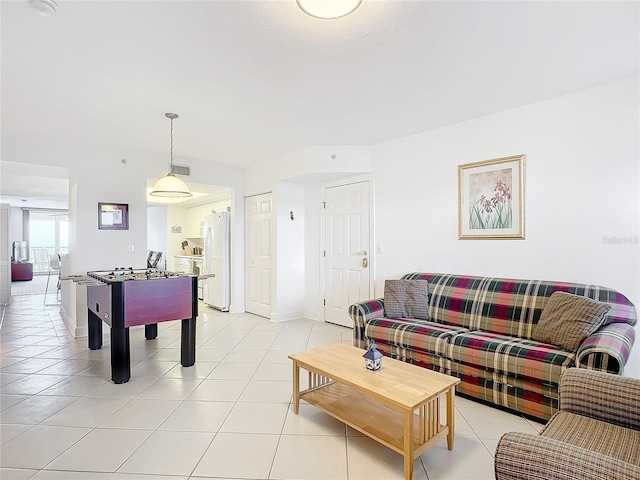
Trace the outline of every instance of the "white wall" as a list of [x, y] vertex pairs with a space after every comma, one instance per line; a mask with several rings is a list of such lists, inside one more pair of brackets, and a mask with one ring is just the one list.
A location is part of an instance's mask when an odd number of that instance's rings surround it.
[[[11, 248], [14, 241], [23, 241], [23, 212], [22, 208], [18, 207], [10, 207], [9, 211], [10, 219], [10, 233], [9, 244]], [[29, 250], [31, 249], [31, 245], [28, 245]], [[9, 254], [12, 255], [12, 252]]]
[[[162, 252], [162, 258], [158, 264], [158, 268], [166, 268], [167, 252], [167, 233], [168, 229], [167, 218], [167, 205], [153, 205], [147, 207], [147, 251]], [[152, 259], [155, 259], [155, 254]]]
[[[271, 319], [277, 322], [305, 317], [305, 203], [304, 199], [305, 193], [303, 185], [289, 182], [278, 182], [274, 197], [274, 208], [275, 214], [274, 223], [276, 232], [275, 261], [275, 295]], [[290, 218], [293, 211], [293, 220]]]
[[277, 181], [286, 181], [307, 184], [322, 181], [328, 178], [340, 177], [371, 171], [371, 146], [346, 146], [333, 146], [311, 147], [292, 153], [278, 160], [270, 162], [261, 162], [247, 170], [245, 184], [246, 195], [252, 195], [274, 191]]
[[[638, 77], [374, 146], [373, 168], [376, 184], [375, 241], [383, 251], [376, 257], [376, 296], [382, 296], [384, 280], [412, 271], [441, 272], [532, 279], [560, 280], [602, 285], [619, 290], [635, 304], [640, 306], [639, 183], [639, 108]], [[457, 165], [518, 154], [526, 154], [525, 183], [525, 240], [457, 240], [458, 207]], [[640, 338], [640, 334], [624, 373], [640, 378]]]
[[[146, 267], [147, 239], [146, 175], [142, 165], [133, 161], [122, 163], [121, 158], [112, 156], [107, 152], [93, 152], [84, 162], [76, 165], [70, 180], [70, 188], [74, 195], [70, 195], [69, 214], [69, 254], [65, 263], [65, 272], [81, 274], [95, 270], [110, 270], [116, 267], [130, 267], [139, 268]], [[87, 325], [86, 287], [74, 283], [70, 289], [76, 291], [70, 295], [75, 301], [69, 305], [64, 298], [62, 303], [66, 320], [74, 336], [87, 336]], [[129, 230], [98, 230], [98, 202], [104, 202], [128, 204], [129, 216]], [[62, 296], [69, 294], [68, 289], [62, 288]]]
[[324, 214], [320, 206], [324, 198], [321, 183], [314, 183], [305, 186], [305, 209], [306, 213], [305, 226], [305, 267], [306, 271], [305, 278], [305, 318], [322, 321], [324, 317], [324, 306], [322, 301], [324, 294], [324, 286], [323, 271], [321, 271], [321, 251], [325, 241], [321, 241], [321, 236], [324, 230], [321, 224], [324, 220]]
[[10, 220], [10, 204], [0, 204], [0, 305], [9, 305], [11, 298], [11, 246], [10, 237], [11, 233]]

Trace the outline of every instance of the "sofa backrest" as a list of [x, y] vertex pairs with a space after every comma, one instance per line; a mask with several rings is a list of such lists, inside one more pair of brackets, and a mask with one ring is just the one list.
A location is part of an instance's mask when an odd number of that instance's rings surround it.
[[523, 338], [530, 339], [533, 327], [538, 321], [548, 299], [554, 291], [561, 291], [584, 296], [611, 305], [605, 323], [627, 323], [635, 326], [637, 320], [635, 306], [622, 294], [612, 289], [600, 286], [563, 282], [512, 279], [431, 273], [408, 273], [401, 278], [406, 279], [420, 279], [428, 281], [430, 297], [429, 302], [429, 314], [432, 321], [469, 328], [471, 330], [480, 330]]

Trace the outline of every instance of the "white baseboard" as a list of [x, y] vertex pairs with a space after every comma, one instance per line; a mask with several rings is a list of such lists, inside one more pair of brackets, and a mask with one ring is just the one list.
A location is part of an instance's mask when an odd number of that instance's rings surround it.
[[307, 318], [305, 315], [305, 311], [295, 311], [291, 312], [277, 314], [273, 312], [271, 314], [271, 321], [277, 323]]
[[317, 311], [308, 311], [308, 310], [304, 312], [304, 318], [305, 318], [316, 321], [324, 321], [324, 319], [322, 313]]
[[61, 305], [60, 310], [61, 316], [67, 328], [72, 335], [76, 338], [87, 337], [88, 335], [88, 327], [82, 328], [78, 328], [74, 319], [70, 317], [65, 309]]

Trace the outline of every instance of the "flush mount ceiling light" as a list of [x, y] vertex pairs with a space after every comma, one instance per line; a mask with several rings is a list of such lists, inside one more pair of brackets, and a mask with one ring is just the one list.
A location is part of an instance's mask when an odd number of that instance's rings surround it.
[[57, 10], [57, 5], [55, 1], [51, 0], [29, 0], [28, 4], [41, 15], [46, 16], [54, 16]]
[[177, 177], [172, 173], [173, 165], [173, 120], [179, 117], [174, 113], [166, 113], [165, 116], [171, 120], [171, 142], [170, 165], [170, 170], [167, 175], [156, 182], [152, 190], [149, 194], [153, 196], [172, 198], [192, 197], [192, 195], [186, 183]]
[[313, 17], [321, 19], [337, 19], [348, 15], [357, 9], [363, 1], [361, 0], [296, 0], [297, 3], [301, 10]]

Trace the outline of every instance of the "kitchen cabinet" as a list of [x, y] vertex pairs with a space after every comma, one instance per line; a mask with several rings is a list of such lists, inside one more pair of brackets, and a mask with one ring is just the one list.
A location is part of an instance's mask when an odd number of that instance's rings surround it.
[[204, 234], [204, 225], [202, 213], [195, 210], [188, 213], [186, 221], [186, 229], [185, 233], [187, 234], [188, 238], [203, 238]]

